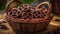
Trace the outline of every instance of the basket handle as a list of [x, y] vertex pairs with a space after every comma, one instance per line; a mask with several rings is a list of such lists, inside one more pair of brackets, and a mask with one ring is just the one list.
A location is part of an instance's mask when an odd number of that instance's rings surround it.
[[48, 10], [46, 11], [51, 12], [51, 4], [48, 2], [43, 2], [36, 6], [36, 9], [42, 9], [38, 7], [40, 7], [45, 4], [48, 5]]
[[23, 4], [18, 0], [12, 0], [8, 2], [5, 9], [5, 12], [8, 12], [9, 9], [10, 11], [9, 6], [14, 2], [18, 2], [19, 4]]

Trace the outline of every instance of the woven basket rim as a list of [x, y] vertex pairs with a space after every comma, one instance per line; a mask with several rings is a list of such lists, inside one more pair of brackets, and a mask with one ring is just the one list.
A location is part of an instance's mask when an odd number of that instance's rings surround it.
[[46, 21], [49, 17], [50, 16], [47, 16], [43, 18], [39, 19], [41, 18], [33, 19], [35, 18], [31, 19], [28, 19], [27, 17], [27, 19], [15, 18], [5, 15], [5, 19], [15, 22], [19, 23], [17, 22], [24, 23], [37, 23]]

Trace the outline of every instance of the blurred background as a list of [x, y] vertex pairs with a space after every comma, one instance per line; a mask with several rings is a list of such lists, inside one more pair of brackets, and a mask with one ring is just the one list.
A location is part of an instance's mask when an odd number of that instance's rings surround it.
[[[49, 25], [48, 28], [49, 28], [53, 27], [51, 28], [55, 27], [60, 27], [60, 0], [19, 0], [23, 3], [27, 3], [33, 6], [35, 6], [41, 2], [47, 1], [51, 3], [52, 5], [52, 12], [54, 16]], [[4, 17], [3, 16], [6, 4], [10, 1], [12, 0], [0, 0], [0, 34], [11, 34], [9, 33], [14, 31], [12, 29], [7, 22], [3, 19]], [[15, 8], [16, 3], [13, 3], [11, 6], [13, 7], [14, 6]]]

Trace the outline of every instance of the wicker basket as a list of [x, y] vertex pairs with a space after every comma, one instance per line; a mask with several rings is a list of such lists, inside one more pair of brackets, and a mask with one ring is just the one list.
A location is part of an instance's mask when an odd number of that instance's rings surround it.
[[[42, 7], [42, 5], [47, 5], [48, 8], [46, 8], [47, 10], [46, 16], [43, 17], [45, 18], [16, 18], [9, 15], [8, 14], [10, 11], [11, 10], [13, 9], [9, 9], [10, 4], [14, 2], [19, 2], [17, 3], [23, 4], [21, 2], [17, 1], [11, 1], [7, 4], [6, 9], [6, 11], [5, 18], [13, 29], [14, 31], [18, 31], [29, 32], [33, 32], [42, 31], [46, 29], [53, 16], [52, 17], [51, 6], [49, 2], [43, 2], [38, 5], [34, 8], [36, 8], [36, 10], [40, 10]], [[38, 7], [39, 7], [39, 8], [38, 9]], [[40, 15], [39, 14], [39, 16], [40, 16]]]

